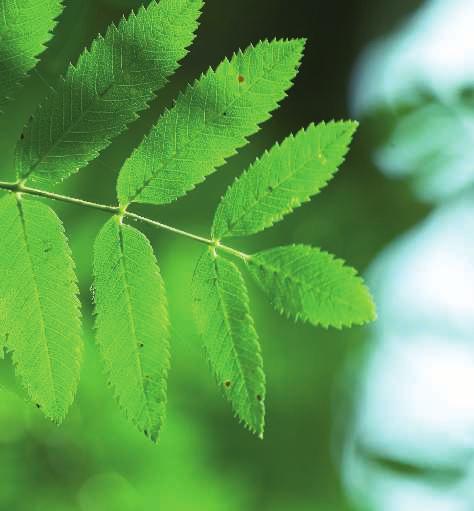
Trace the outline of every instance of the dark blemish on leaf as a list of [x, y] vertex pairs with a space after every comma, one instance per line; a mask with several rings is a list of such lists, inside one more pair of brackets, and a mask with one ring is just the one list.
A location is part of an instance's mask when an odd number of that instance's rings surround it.
[[268, 190], [269, 192], [273, 192], [273, 187], [272, 186], [268, 186]]
[[261, 395], [257, 395], [256, 397], [257, 401], [261, 402], [262, 400], [262, 396]]
[[24, 140], [25, 136], [24, 133], [21, 133], [20, 138], [20, 140]]
[[230, 388], [231, 386], [231, 381], [227, 380], [225, 382], [224, 380], [224, 385], [226, 388]]
[[223, 112], [223, 116], [227, 116], [227, 112]]
[[38, 403], [36, 403], [36, 406], [39, 410], [41, 407], [42, 406]]
[[245, 79], [242, 75], [238, 75], [238, 81], [239, 83], [243, 83], [245, 80]]
[[49, 253], [52, 249], [52, 243], [49, 241], [45, 241], [44, 244], [43, 252], [45, 253]]
[[138, 344], [139, 348], [143, 348], [144, 346], [144, 344], [142, 343], [140, 343]]
[[148, 436], [148, 430], [145, 429], [144, 432], [145, 436], [149, 437]]

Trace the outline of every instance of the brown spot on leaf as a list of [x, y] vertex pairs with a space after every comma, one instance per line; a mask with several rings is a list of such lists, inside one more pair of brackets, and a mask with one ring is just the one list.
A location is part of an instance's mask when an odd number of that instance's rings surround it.
[[238, 81], [239, 83], [243, 83], [245, 80], [245, 78], [241, 75], [239, 73], [238, 77]]
[[226, 388], [230, 388], [231, 386], [231, 382], [230, 380], [226, 380], [225, 382], [224, 380], [224, 385]]

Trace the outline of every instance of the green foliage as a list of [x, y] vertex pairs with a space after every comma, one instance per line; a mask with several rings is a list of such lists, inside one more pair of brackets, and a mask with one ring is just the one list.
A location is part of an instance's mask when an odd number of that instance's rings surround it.
[[302, 130], [295, 136], [290, 135], [281, 145], [277, 144], [260, 158], [228, 189], [217, 210], [212, 229], [214, 239], [221, 239], [225, 237], [250, 235], [269, 227], [309, 199], [326, 185], [343, 161], [358, 123], [350, 122], [332, 122], [328, 124], [311, 125], [307, 130]]
[[24, 200], [12, 194], [0, 199], [0, 237], [2, 244], [0, 255], [0, 293], [6, 312], [1, 331], [5, 336], [7, 349], [11, 351], [16, 370], [23, 381], [32, 400], [49, 417], [57, 422], [61, 422], [74, 398], [78, 382], [82, 348], [79, 304], [74, 266], [61, 221], [49, 207], [33, 200]]
[[64, 78], [60, 80], [57, 91], [53, 92], [36, 111], [31, 120], [25, 128], [17, 147], [16, 165], [18, 177], [43, 185], [55, 184], [75, 172], [98, 156], [99, 152], [109, 145], [111, 140], [122, 132], [129, 123], [138, 118], [137, 113], [145, 109], [156, 91], [165, 85], [168, 77], [177, 69], [179, 60], [186, 54], [186, 47], [192, 42], [202, 4], [202, 0], [175, 0], [157, 3], [153, 0], [147, 8], [141, 8], [136, 15], [132, 13], [127, 19], [109, 27], [104, 37], [100, 36], [93, 41], [90, 50], [85, 49], [75, 66], [70, 65]]
[[[127, 209], [134, 203], [166, 204], [186, 194], [237, 151], [278, 106], [297, 73], [304, 46], [304, 39], [264, 41], [249, 47], [200, 77], [179, 96], [174, 106], [165, 112], [123, 166], [117, 183], [118, 205], [106, 206], [26, 186], [27, 179], [49, 188], [87, 164], [133, 121], [172, 74], [193, 38], [202, 4], [201, 0], [152, 0], [148, 7], [130, 15], [93, 42], [38, 109], [21, 136], [16, 157], [17, 183], [0, 182], [0, 189], [9, 193], [0, 200], [0, 237], [4, 244], [0, 253], [0, 340], [5, 343], [33, 401], [53, 420], [60, 422], [72, 401], [78, 380], [81, 345], [76, 279], [62, 224], [48, 206], [24, 196], [37, 196], [88, 207], [113, 215], [98, 235], [94, 251], [94, 263], [97, 341], [111, 386], [128, 419], [155, 442], [165, 417], [170, 332], [164, 284], [150, 243], [144, 235], [124, 222], [140, 221], [204, 244], [208, 247], [198, 264], [192, 288], [195, 313], [210, 366], [239, 419], [258, 435], [263, 436], [265, 378], [257, 333], [250, 312], [246, 286], [237, 266], [226, 258], [231, 255], [244, 263], [278, 310], [311, 323], [339, 327], [372, 321], [376, 313], [369, 293], [354, 270], [318, 249], [300, 246], [284, 247], [250, 255], [220, 243], [223, 237], [254, 234], [274, 224], [323, 188], [342, 162], [356, 127], [356, 122], [322, 123], [290, 137], [266, 153], [230, 187], [217, 210], [210, 239], [135, 214]], [[28, 53], [15, 51], [11, 38], [0, 38], [0, 56], [10, 56], [0, 84], [15, 83], [31, 67], [42, 43], [32, 43]], [[42, 26], [46, 42], [56, 11], [52, 2], [46, 2], [46, 17], [35, 24], [29, 13], [22, 27], [19, 45], [30, 29], [36, 36]], [[13, 2], [4, 0], [0, 5], [10, 13]]]
[[27, 75], [36, 65], [38, 56], [45, 50], [46, 46], [52, 35], [52, 31], [56, 23], [55, 19], [59, 16], [62, 10], [61, 0], [1, 0], [0, 5], [0, 114], [6, 102], [13, 96], [15, 91]]
[[169, 203], [184, 195], [202, 181], [247, 142], [246, 138], [257, 131], [260, 123], [268, 119], [271, 111], [275, 109], [289, 87], [295, 75], [302, 55], [304, 40], [276, 41], [265, 41], [236, 54], [230, 61], [226, 59], [214, 70], [210, 70], [179, 96], [173, 108], [165, 113], [122, 168], [118, 183], [118, 195], [120, 203], [126, 205], [133, 202], [163, 204]]
[[272, 304], [278, 311], [298, 319], [326, 327], [333, 326], [339, 328], [356, 324], [360, 325], [375, 319], [375, 309], [369, 292], [353, 268], [344, 266], [344, 262], [321, 250], [303, 245], [293, 245], [271, 249], [255, 254], [249, 260], [248, 266], [251, 274], [263, 290], [269, 297]]
[[99, 234], [94, 247], [94, 262], [97, 342], [108, 373], [109, 380], [115, 391], [120, 404], [129, 418], [152, 440], [156, 440], [165, 415], [166, 393], [166, 382], [169, 365], [169, 324], [164, 284], [151, 246], [147, 238], [139, 231], [122, 223], [114, 216], [105, 225]]
[[238, 416], [253, 431], [263, 437], [264, 415], [265, 379], [263, 369], [263, 362], [258, 338], [249, 309], [249, 301], [245, 283], [239, 270], [234, 263], [218, 256], [207, 248], [196, 267], [193, 283], [193, 302], [207, 356], [218, 383], [223, 389]]

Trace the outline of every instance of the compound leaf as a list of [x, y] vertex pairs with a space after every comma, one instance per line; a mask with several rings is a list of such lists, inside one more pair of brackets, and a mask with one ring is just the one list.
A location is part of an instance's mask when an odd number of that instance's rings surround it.
[[52, 93], [38, 109], [30, 122], [26, 127], [17, 148], [16, 167], [18, 177], [46, 185], [55, 184], [75, 172], [98, 156], [99, 152], [109, 145], [112, 139], [123, 131], [127, 125], [138, 117], [137, 113], [145, 109], [157, 90], [164, 86], [168, 78], [176, 69], [179, 61], [186, 53], [186, 48], [193, 40], [202, 0], [161, 0], [159, 4], [152, 0], [149, 6], [121, 21], [117, 26], [111, 24], [104, 37], [99, 36], [80, 57], [76, 66], [70, 65], [56, 92]]
[[0, 112], [29, 72], [34, 68], [37, 63], [39, 55], [45, 50], [47, 42], [51, 39], [53, 30], [56, 24], [55, 20], [62, 11], [61, 0], [1, 0], [0, 5]]
[[356, 122], [325, 122], [313, 125], [285, 139], [281, 145], [277, 144], [260, 158], [239, 178], [229, 187], [217, 210], [211, 234], [216, 239], [232, 236], [242, 236], [256, 233], [274, 224], [317, 193], [327, 184], [344, 160], [357, 125]]
[[341, 327], [364, 324], [375, 319], [375, 308], [371, 295], [361, 279], [353, 268], [345, 266], [343, 261], [335, 258], [331, 255], [316, 248], [302, 245], [294, 245], [272, 249], [255, 254], [248, 261], [249, 270], [257, 282], [270, 299], [273, 306], [280, 312], [304, 321], [308, 321], [314, 325]]
[[21, 199], [12, 193], [0, 199], [0, 237], [2, 244], [0, 255], [0, 294], [5, 311], [3, 328], [8, 349], [12, 351], [13, 362], [31, 398], [46, 416], [59, 423], [64, 417], [74, 397], [78, 383], [82, 350], [81, 330], [77, 283], [70, 251], [61, 221], [49, 207], [35, 200]]
[[97, 238], [94, 249], [94, 262], [97, 342], [107, 371], [109, 380], [114, 389], [119, 402], [128, 417], [137, 427], [155, 442], [165, 417], [167, 377], [169, 366], [169, 324], [164, 284], [151, 245], [144, 235], [132, 227], [120, 224], [117, 218], [112, 218], [103, 228]]
[[288, 40], [263, 41], [235, 55], [230, 61], [225, 59], [215, 71], [211, 69], [179, 96], [173, 108], [164, 114], [122, 168], [118, 182], [118, 196], [121, 204], [126, 205], [132, 202], [159, 204], [169, 203], [191, 190], [231, 156], [247, 142], [246, 138], [257, 131], [260, 123], [266, 120], [284, 97], [297, 71], [304, 47], [304, 40]]
[[238, 268], [231, 262], [221, 257], [215, 256], [207, 249], [197, 265], [193, 282], [193, 301], [196, 317], [203, 340], [207, 356], [218, 383], [222, 388], [230, 401], [237, 416], [246, 424], [248, 428], [263, 437], [264, 417], [265, 379], [259, 342], [249, 310], [247, 289]]

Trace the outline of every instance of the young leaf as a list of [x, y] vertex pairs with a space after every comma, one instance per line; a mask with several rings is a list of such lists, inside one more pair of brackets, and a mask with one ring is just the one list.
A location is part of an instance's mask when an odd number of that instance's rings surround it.
[[280, 312], [304, 321], [308, 321], [314, 325], [341, 327], [364, 324], [375, 319], [375, 307], [369, 292], [361, 279], [353, 268], [345, 266], [343, 261], [336, 259], [331, 255], [318, 249], [302, 245], [291, 245], [293, 246], [279, 247], [252, 255], [248, 262], [250, 272], [262, 289], [269, 297], [273, 306]]
[[56, 92], [52, 93], [37, 110], [32, 120], [25, 129], [17, 148], [16, 165], [18, 177], [46, 185], [57, 183], [87, 164], [132, 122], [154, 96], [153, 91], [160, 89], [178, 66], [178, 62], [186, 53], [186, 47], [192, 42], [203, 0], [161, 0], [159, 4], [152, 0], [149, 6], [121, 21], [117, 26], [110, 26], [104, 38], [100, 36], [93, 42], [90, 50], [85, 50], [79, 59], [76, 66], [70, 65]]
[[12, 356], [17, 372], [23, 381], [33, 402], [49, 417], [56, 422], [61, 422], [74, 398], [78, 382], [82, 349], [80, 317], [77, 285], [73, 263], [61, 221], [49, 207], [35, 200], [25, 200], [10, 194], [0, 199], [0, 237], [2, 244], [0, 255], [0, 294], [5, 310], [5, 326], [8, 349], [13, 351]]
[[60, 14], [62, 10], [61, 0], [2, 0], [0, 4], [0, 112], [29, 72], [33, 69], [38, 61], [37, 57], [46, 49], [46, 43], [52, 38], [52, 31], [56, 24], [55, 20]]
[[229, 187], [218, 208], [214, 220], [212, 235], [214, 239], [221, 239], [225, 237], [250, 235], [269, 227], [316, 194], [327, 184], [342, 163], [357, 125], [355, 122], [331, 122], [327, 124], [323, 123], [316, 125], [310, 125], [307, 130], [301, 130], [298, 134], [289, 136], [281, 145], [276, 145], [259, 159], [239, 178]]
[[167, 375], [169, 367], [169, 324], [164, 284], [150, 243], [142, 233], [129, 226], [120, 224], [116, 218], [112, 218], [103, 228], [97, 238], [94, 249], [94, 262], [97, 340], [110, 382], [115, 390], [119, 403], [131, 421], [155, 442], [165, 417]]
[[271, 42], [265, 41], [236, 54], [230, 61], [226, 59], [214, 70], [210, 70], [179, 96], [173, 108], [165, 113], [122, 168], [118, 182], [118, 197], [122, 206], [133, 202], [159, 204], [169, 203], [191, 190], [231, 156], [247, 142], [246, 138], [257, 131], [260, 123], [268, 119], [289, 88], [296, 73], [303, 52], [304, 40], [276, 40]]
[[264, 415], [265, 379], [263, 368], [263, 363], [257, 334], [249, 311], [247, 289], [238, 268], [230, 261], [214, 255], [207, 249], [197, 265], [193, 282], [193, 301], [196, 317], [209, 361], [217, 379], [218, 384], [222, 386], [237, 415], [250, 429], [261, 437], [263, 437]]

